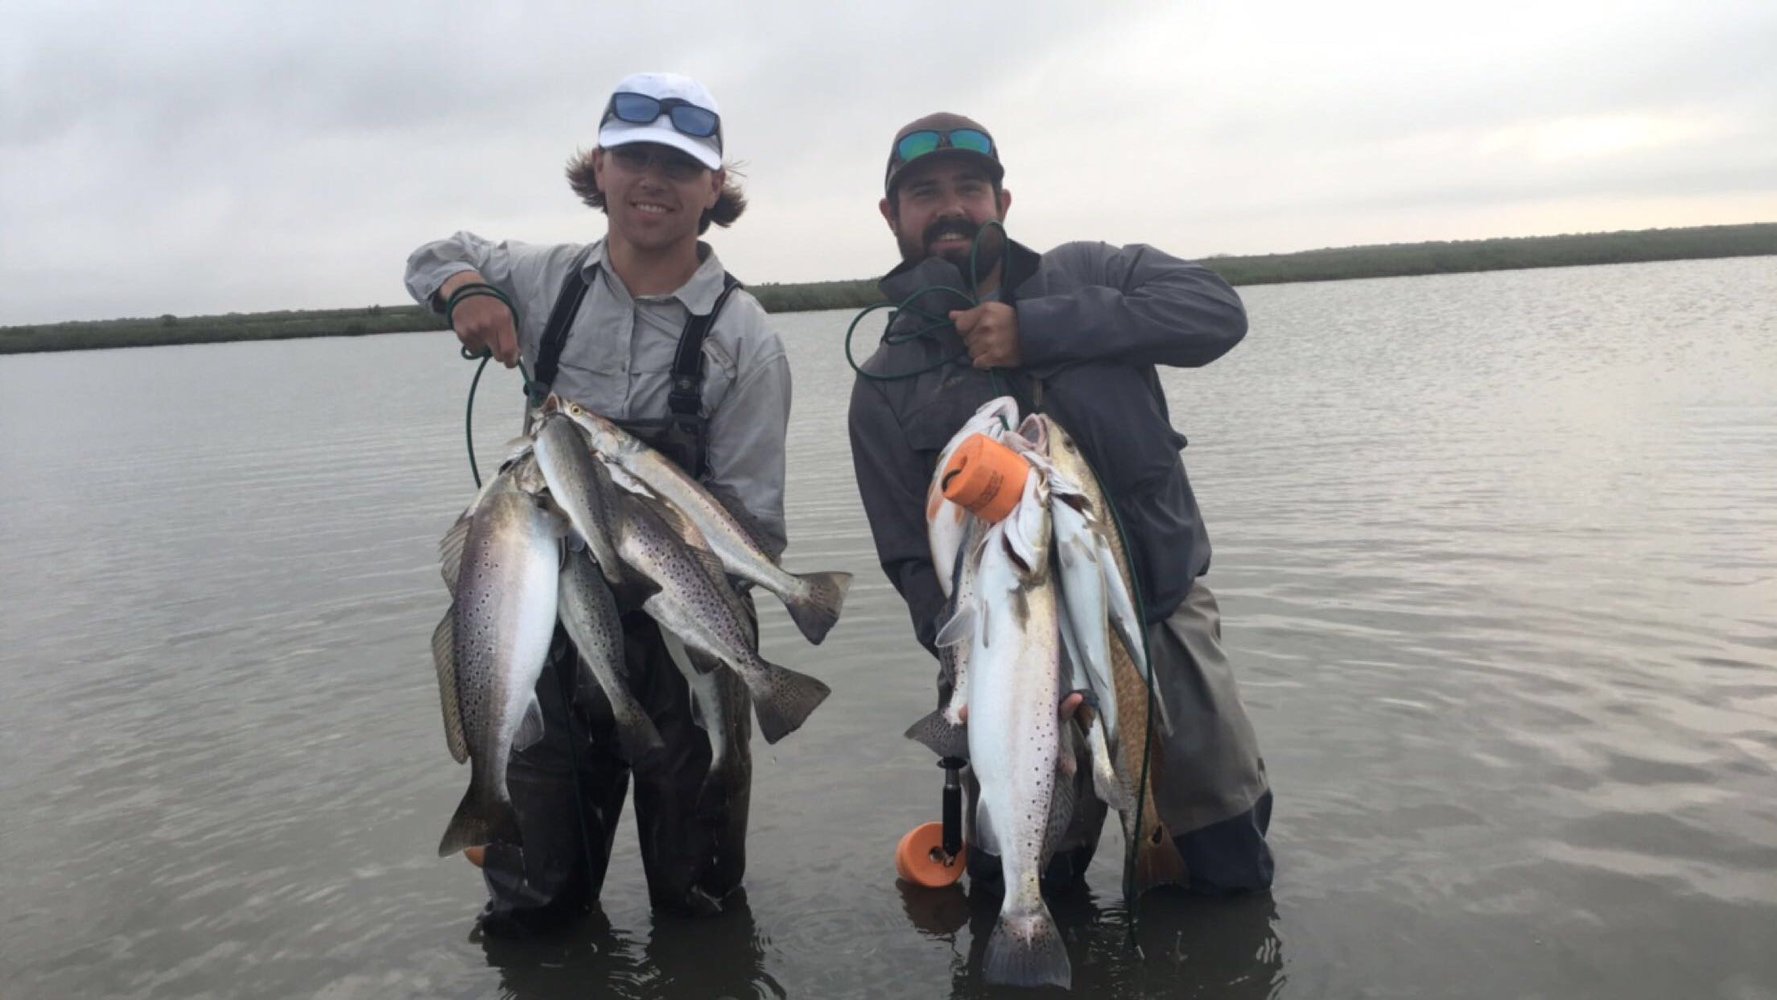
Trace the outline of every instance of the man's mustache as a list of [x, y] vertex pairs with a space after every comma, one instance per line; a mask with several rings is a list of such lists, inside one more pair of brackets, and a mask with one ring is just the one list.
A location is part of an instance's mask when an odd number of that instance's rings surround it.
[[937, 240], [940, 234], [954, 231], [973, 243], [983, 226], [964, 219], [946, 219], [937, 221], [928, 226], [922, 235], [922, 243], [928, 246]]

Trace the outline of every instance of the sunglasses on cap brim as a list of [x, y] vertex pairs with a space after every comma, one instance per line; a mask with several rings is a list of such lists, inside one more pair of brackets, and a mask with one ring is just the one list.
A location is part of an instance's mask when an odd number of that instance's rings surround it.
[[648, 95], [630, 92], [614, 93], [601, 119], [601, 125], [613, 119], [631, 124], [642, 125], [650, 124], [664, 115], [668, 118], [673, 128], [683, 134], [698, 138], [710, 138], [719, 134], [721, 121], [716, 113], [678, 98], [656, 98]]
[[992, 140], [985, 132], [971, 128], [961, 128], [941, 132], [936, 130], [920, 130], [905, 135], [896, 143], [895, 154], [898, 161], [904, 163], [943, 149], [950, 149], [977, 153], [991, 158], [996, 156]]

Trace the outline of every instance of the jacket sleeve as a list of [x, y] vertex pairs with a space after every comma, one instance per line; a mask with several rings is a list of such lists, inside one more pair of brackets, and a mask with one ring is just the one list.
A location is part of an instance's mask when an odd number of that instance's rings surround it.
[[1069, 291], [1017, 299], [1020, 348], [1025, 366], [1035, 367], [1106, 360], [1135, 364], [1199, 367], [1221, 357], [1244, 337], [1248, 324], [1239, 296], [1222, 278], [1206, 268], [1140, 244], [1117, 248], [1105, 244], [1073, 243], [1052, 250], [1045, 264], [1059, 267], [1083, 285]]
[[731, 498], [744, 508], [767, 551], [774, 558], [782, 553], [787, 541], [784, 507], [786, 433], [791, 404], [790, 368], [779, 338], [764, 326], [762, 309], [758, 314], [757, 336], [744, 338], [757, 344], [757, 352], [739, 367], [734, 384], [708, 417], [706, 484], [725, 501]]
[[510, 247], [504, 243], [496, 244], [467, 231], [460, 231], [447, 238], [427, 243], [416, 249], [407, 260], [405, 284], [410, 295], [419, 303], [442, 314], [444, 303], [437, 298], [437, 291], [451, 276], [467, 271], [478, 271], [484, 280], [511, 295], [519, 294], [514, 282]]
[[933, 568], [924, 515], [927, 473], [879, 386], [861, 377], [854, 382], [848, 421], [855, 477], [881, 565], [888, 578], [906, 602], [917, 640], [936, 657], [937, 618], [946, 603]]

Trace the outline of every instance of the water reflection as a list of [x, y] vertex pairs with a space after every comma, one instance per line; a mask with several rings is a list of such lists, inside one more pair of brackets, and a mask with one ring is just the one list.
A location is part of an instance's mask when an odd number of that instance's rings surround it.
[[602, 910], [595, 908], [586, 918], [551, 935], [516, 941], [485, 936], [477, 929], [470, 938], [482, 946], [489, 966], [498, 971], [502, 995], [517, 1000], [551, 1000], [597, 996], [632, 998], [720, 998], [724, 1000], [785, 1000], [787, 992], [764, 968], [765, 952], [743, 889], [725, 901], [725, 909], [718, 915], [691, 919], [655, 914], [646, 942], [638, 942], [632, 934], [614, 928]]
[[[1045, 897], [1070, 953], [1074, 994], [1098, 997], [1170, 997], [1267, 998], [1277, 995], [1284, 985], [1282, 942], [1278, 934], [1276, 905], [1269, 892], [1224, 899], [1202, 898], [1169, 888], [1144, 894], [1138, 908], [1134, 948], [1129, 941], [1127, 913], [1121, 901], [1103, 907], [1089, 887]], [[924, 936], [948, 942], [959, 950], [952, 967], [952, 998], [1029, 997], [1029, 991], [990, 986], [981, 981], [981, 963], [1001, 906], [998, 893], [968, 891], [959, 886], [933, 890], [897, 883], [907, 920]], [[966, 956], [956, 935], [967, 927]]]

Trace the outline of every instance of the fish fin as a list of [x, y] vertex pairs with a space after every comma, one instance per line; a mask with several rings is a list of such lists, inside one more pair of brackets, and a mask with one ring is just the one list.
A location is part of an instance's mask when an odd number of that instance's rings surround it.
[[997, 856], [1002, 855], [997, 833], [993, 824], [991, 812], [984, 801], [977, 799], [973, 827], [976, 844], [983, 852]]
[[1039, 903], [1038, 912], [1021, 915], [1002, 914], [989, 939], [982, 963], [983, 979], [990, 984], [1030, 987], [1053, 985], [1066, 989], [1071, 987], [1071, 965], [1061, 936], [1046, 906]]
[[640, 480], [618, 463], [600, 456], [613, 484], [627, 493], [650, 500], [658, 500], [658, 496]]
[[486, 794], [476, 780], [472, 779], [441, 840], [438, 851], [440, 857], [446, 857], [468, 848], [498, 842], [518, 845], [523, 843], [517, 816], [511, 803]]
[[[693, 673], [701, 675], [709, 674], [725, 664], [720, 657], [701, 654], [695, 649], [686, 645], [680, 636], [664, 627], [658, 629], [670, 653], [677, 648], [682, 656], [682, 663], [675, 655], [675, 664], [689, 677]], [[668, 601], [658, 592], [642, 603], [642, 610], [658, 621], [667, 614]]]
[[646, 606], [648, 600], [662, 592], [661, 586], [626, 563], [619, 563], [619, 578], [612, 586], [613, 595], [621, 611], [632, 611]]
[[944, 709], [939, 709], [923, 717], [906, 730], [905, 737], [918, 742], [929, 749], [940, 758], [969, 758], [966, 726], [952, 724]]
[[1080, 654], [1080, 642], [1071, 616], [1065, 601], [1059, 601], [1057, 605], [1058, 628], [1064, 660], [1064, 675], [1069, 685], [1075, 689], [1082, 689], [1090, 684], [1084, 659]]
[[638, 501], [638, 507], [655, 516], [661, 521], [667, 533], [679, 539], [711, 579], [727, 587], [727, 568], [711, 548], [706, 537], [690, 518], [674, 504], [664, 499]]
[[786, 601], [785, 606], [800, 631], [813, 644], [820, 644], [839, 618], [852, 575], [848, 572], [814, 572], [794, 575], [807, 587], [807, 596], [795, 601]]
[[688, 546], [700, 551], [710, 551], [710, 546], [703, 532], [687, 514], [676, 504], [664, 498], [646, 499], [647, 506], [655, 512], [667, 526], [669, 531], [685, 541]]
[[[695, 659], [679, 637], [664, 628], [659, 628], [662, 643], [674, 665], [687, 680], [701, 673], [705, 673], [714, 668]], [[695, 686], [688, 682], [687, 686], [690, 700], [691, 714], [694, 724], [707, 733], [711, 730], [707, 710], [698, 694]]]
[[533, 451], [528, 451], [513, 460], [508, 466], [515, 488], [519, 491], [535, 497], [541, 497], [548, 489], [540, 466]]
[[665, 749], [665, 744], [653, 722], [644, 714], [617, 715], [617, 734], [625, 757], [632, 767], [642, 770], [648, 769]]
[[[733, 603], [739, 600], [739, 592], [721, 560], [712, 550], [695, 546], [687, 546], [702, 570], [717, 587], [727, 601]], [[743, 612], [740, 616], [744, 625], [750, 621]], [[753, 630], [749, 624], [747, 629], [748, 635], [752, 635]]]
[[1126, 791], [1116, 777], [1113, 760], [1108, 745], [1103, 714], [1094, 712], [1087, 725], [1086, 738], [1092, 763], [1093, 789], [1101, 801], [1111, 808], [1121, 812], [1134, 806]]
[[964, 606], [958, 608], [948, 621], [944, 623], [937, 634], [933, 644], [942, 647], [958, 645], [970, 641], [976, 627], [976, 609], [972, 606]]
[[614, 665], [610, 673], [616, 680], [616, 690], [611, 690], [601, 683], [598, 675], [582, 655], [579, 659], [580, 682], [604, 693], [610, 705], [617, 735], [626, 760], [633, 766], [644, 766], [664, 749], [664, 742], [655, 725], [635, 696], [622, 681], [623, 671], [620, 665]]
[[456, 681], [456, 667], [454, 641], [454, 609], [447, 612], [433, 633], [432, 648], [439, 689], [447, 747], [453, 759], [460, 765], [468, 760], [467, 740], [464, 732]]
[[775, 743], [801, 726], [808, 716], [830, 693], [829, 686], [815, 678], [760, 659], [760, 663], [765, 680], [751, 692], [761, 734], [768, 743]]
[[530, 696], [522, 719], [514, 737], [512, 746], [516, 750], [522, 750], [534, 745], [544, 737], [544, 722], [539, 701], [534, 692]]
[[464, 551], [471, 521], [470, 517], [466, 515], [459, 518], [439, 541], [440, 571], [449, 592], [454, 596], [458, 588]]
[[[1132, 899], [1152, 888], [1162, 885], [1184, 885], [1188, 883], [1188, 868], [1167, 825], [1154, 815], [1151, 820], [1143, 821], [1149, 828], [1145, 835], [1138, 834], [1133, 845], [1135, 856], [1132, 874], [1133, 886], [1126, 889], [1125, 897]], [[1144, 811], [1152, 817], [1154, 807], [1151, 799], [1144, 804]]]

